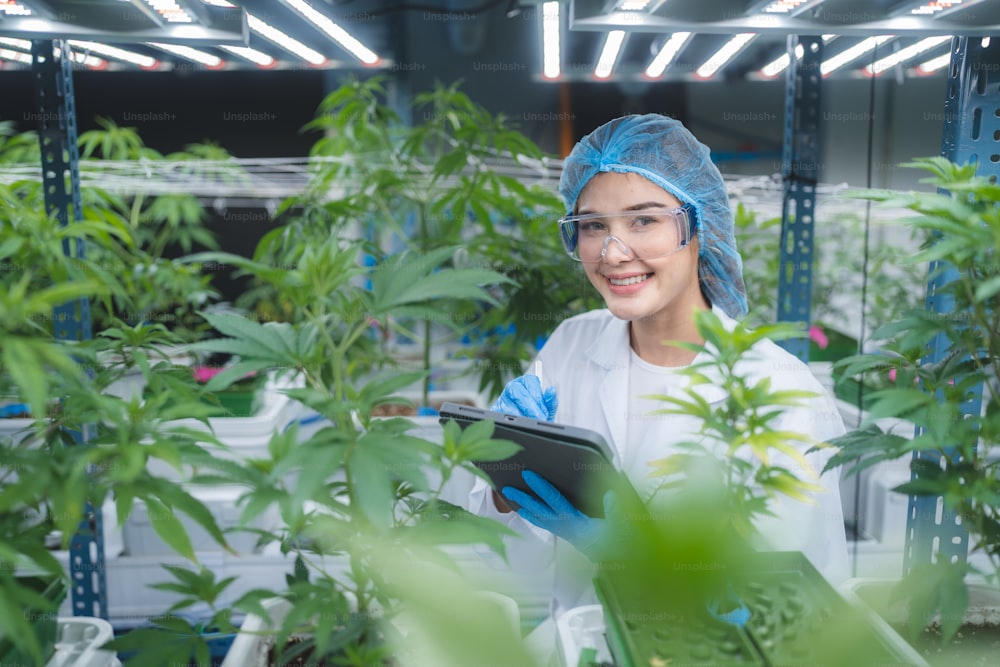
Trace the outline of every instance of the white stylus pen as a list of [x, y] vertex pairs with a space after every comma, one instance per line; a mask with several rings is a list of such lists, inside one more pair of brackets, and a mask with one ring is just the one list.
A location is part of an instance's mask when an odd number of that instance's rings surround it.
[[542, 363], [540, 360], [536, 360], [534, 367], [534, 374], [538, 379], [541, 387], [544, 390], [543, 378], [542, 373]]

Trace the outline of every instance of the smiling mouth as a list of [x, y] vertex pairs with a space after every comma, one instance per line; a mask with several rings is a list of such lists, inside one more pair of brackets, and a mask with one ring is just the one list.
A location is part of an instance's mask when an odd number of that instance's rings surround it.
[[649, 273], [641, 275], [635, 276], [623, 279], [607, 278], [612, 285], [619, 286], [627, 286], [637, 284], [646, 280], [652, 276], [652, 273]]

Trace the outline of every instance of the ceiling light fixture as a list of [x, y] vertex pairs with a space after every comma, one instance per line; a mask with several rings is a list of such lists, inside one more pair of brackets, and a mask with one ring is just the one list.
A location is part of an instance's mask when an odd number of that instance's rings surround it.
[[557, 79], [561, 73], [561, 57], [560, 34], [561, 27], [560, 6], [559, 1], [549, 1], [542, 4], [543, 65], [543, 76], [548, 79]]
[[609, 32], [607, 36], [596, 66], [594, 72], [594, 76], [599, 79], [607, 79], [611, 74], [621, 49], [625, 36], [625, 31], [621, 30], [614, 30]]
[[169, 23], [190, 23], [194, 22], [193, 18], [183, 8], [179, 6], [175, 0], [145, 0], [146, 3]]
[[87, 41], [70, 40], [70, 45], [74, 48], [99, 54], [107, 57], [137, 65], [147, 69], [156, 67], [158, 62], [155, 58], [100, 43]]
[[252, 48], [223, 45], [218, 46], [223, 49], [258, 65], [262, 67], [270, 67], [277, 61], [270, 55]]
[[951, 58], [951, 53], [947, 53], [931, 59], [919, 65], [917, 69], [921, 72], [929, 74], [949, 65]]
[[753, 40], [758, 35], [755, 33], [741, 33], [735, 35], [727, 42], [701, 66], [696, 70], [695, 74], [698, 78], [707, 79], [713, 76]]
[[862, 56], [863, 55], [872, 51], [895, 37], [892, 35], [881, 35], [867, 38], [830, 58], [822, 63], [820, 68], [821, 74], [825, 76]]
[[692, 34], [691, 32], [674, 32], [647, 67], [645, 71], [645, 75], [650, 78], [659, 78], [688, 41]]
[[267, 39], [313, 65], [321, 65], [326, 62], [326, 58], [321, 54], [277, 29], [253, 15], [247, 13], [247, 19], [249, 28]]
[[328, 17], [303, 0], [283, 0], [284, 4], [290, 7], [336, 42], [342, 47], [363, 63], [367, 65], [376, 65], [380, 59], [377, 55], [342, 27], [334, 22]]
[[218, 68], [225, 64], [223, 60], [217, 56], [187, 46], [161, 43], [149, 42], [149, 45], [167, 52], [203, 65], [209, 68]]
[[929, 50], [951, 40], [951, 36], [937, 36], [921, 40], [894, 53], [878, 60], [866, 66], [865, 71], [869, 74], [877, 75], [884, 71], [924, 53]]

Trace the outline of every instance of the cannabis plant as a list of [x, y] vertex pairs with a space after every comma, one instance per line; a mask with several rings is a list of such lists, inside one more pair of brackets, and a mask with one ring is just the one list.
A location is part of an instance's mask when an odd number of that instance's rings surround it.
[[[444, 267], [494, 269], [512, 279], [491, 287], [492, 300], [445, 301], [436, 314], [417, 317], [402, 311], [386, 322], [395, 334], [420, 342], [422, 368], [431, 370], [431, 349], [469, 340], [483, 387], [497, 394], [510, 377], [521, 372], [521, 366], [533, 353], [537, 338], [548, 334], [587, 291], [580, 274], [560, 248], [553, 225], [563, 212], [554, 191], [555, 179], [544, 185], [522, 183], [524, 173], [533, 167], [542, 182], [549, 173], [545, 155], [504, 116], [491, 114], [458, 90], [458, 85], [442, 86], [414, 96], [413, 119], [403, 118], [388, 105], [382, 77], [350, 82], [326, 96], [306, 129], [323, 131], [310, 152], [316, 166], [306, 195], [287, 200], [281, 210], [296, 219], [297, 226], [320, 235], [338, 220], [351, 219], [357, 236], [370, 240], [376, 249], [372, 262], [379, 263], [383, 254], [408, 249], [418, 253], [457, 248]], [[430, 374], [423, 381], [423, 399], [426, 406]]]
[[[317, 662], [326, 656], [350, 665], [380, 664], [394, 650], [385, 621], [400, 609], [405, 586], [383, 567], [389, 553], [418, 562], [450, 563], [445, 546], [480, 542], [502, 552], [503, 527], [440, 500], [442, 491], [459, 468], [478, 474], [471, 461], [506, 458], [516, 446], [492, 439], [489, 425], [463, 431], [449, 423], [440, 444], [409, 435], [414, 423], [402, 418], [380, 419], [371, 416], [376, 405], [397, 401], [396, 392], [422, 378], [422, 372], [375, 372], [377, 359], [369, 340], [373, 321], [383, 327], [392, 315], [427, 317], [443, 303], [465, 299], [493, 302], [484, 286], [505, 282], [503, 275], [483, 269], [456, 269], [443, 266], [455, 249], [444, 248], [422, 253], [405, 251], [371, 267], [362, 261], [364, 242], [347, 238], [342, 229], [333, 228], [322, 243], [306, 237], [287, 237], [279, 244], [288, 262], [280, 265], [219, 253], [191, 256], [188, 262], [219, 261], [241, 268], [289, 305], [290, 321], [264, 322], [239, 314], [204, 314], [210, 325], [225, 337], [192, 344], [193, 351], [235, 353], [240, 361], [208, 382], [208, 389], [221, 389], [250, 370], [300, 376], [305, 386], [285, 392], [327, 419], [330, 425], [301, 440], [295, 428], [273, 435], [265, 458], [216, 464], [213, 471], [194, 477], [195, 482], [237, 484], [247, 489], [240, 501], [244, 523], [275, 505], [283, 519], [279, 530], [262, 532], [261, 543], [278, 542], [292, 564], [285, 591], [253, 590], [236, 601], [235, 609], [268, 616], [263, 600], [283, 596], [294, 608], [276, 634], [281, 660], [291, 660], [305, 650]], [[202, 577], [177, 582], [172, 590], [186, 590], [194, 600], [215, 601], [217, 588]], [[162, 639], [171, 633], [166, 625], [146, 633], [160, 633], [160, 641], [147, 641], [142, 664], [159, 664], [168, 658]], [[282, 648], [291, 635], [304, 633], [309, 639]], [[261, 247], [273, 249], [275, 238], [264, 238]], [[212, 592], [212, 600], [197, 597]]]
[[[915, 213], [896, 222], [917, 232], [923, 240], [920, 252], [906, 260], [913, 263], [928, 263], [938, 302], [952, 305], [941, 313], [918, 308], [873, 333], [882, 346], [879, 353], [852, 357], [840, 363], [846, 374], [894, 370], [894, 385], [874, 393], [866, 425], [834, 442], [841, 449], [828, 465], [844, 465], [851, 475], [882, 461], [911, 456], [912, 481], [893, 489], [898, 493], [942, 499], [945, 507], [955, 512], [970, 536], [970, 555], [981, 554], [989, 565], [981, 574], [996, 582], [1000, 571], [1000, 481], [997, 476], [996, 449], [1000, 441], [1000, 409], [997, 378], [1000, 367], [1000, 312], [996, 307], [1000, 282], [1000, 186], [976, 174], [975, 165], [957, 165], [938, 157], [915, 160], [906, 166], [924, 169], [932, 175], [922, 181], [936, 186], [937, 192], [861, 191], [855, 195]], [[912, 593], [910, 630], [918, 633], [936, 610], [941, 610], [943, 635], [948, 639], [956, 632], [967, 604], [963, 579], [977, 568], [936, 558], [931, 564], [915, 567], [901, 582], [897, 594]], [[889, 417], [907, 420], [916, 426], [915, 435], [883, 432], [873, 421]], [[939, 362], [926, 358], [932, 343], [940, 352]]]

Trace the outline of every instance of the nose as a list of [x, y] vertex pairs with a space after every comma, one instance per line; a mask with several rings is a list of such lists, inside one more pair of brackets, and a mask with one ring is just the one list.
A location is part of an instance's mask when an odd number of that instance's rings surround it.
[[632, 260], [633, 256], [629, 248], [619, 239], [612, 235], [608, 235], [604, 242], [601, 255], [603, 261], [610, 263], [620, 263]]

